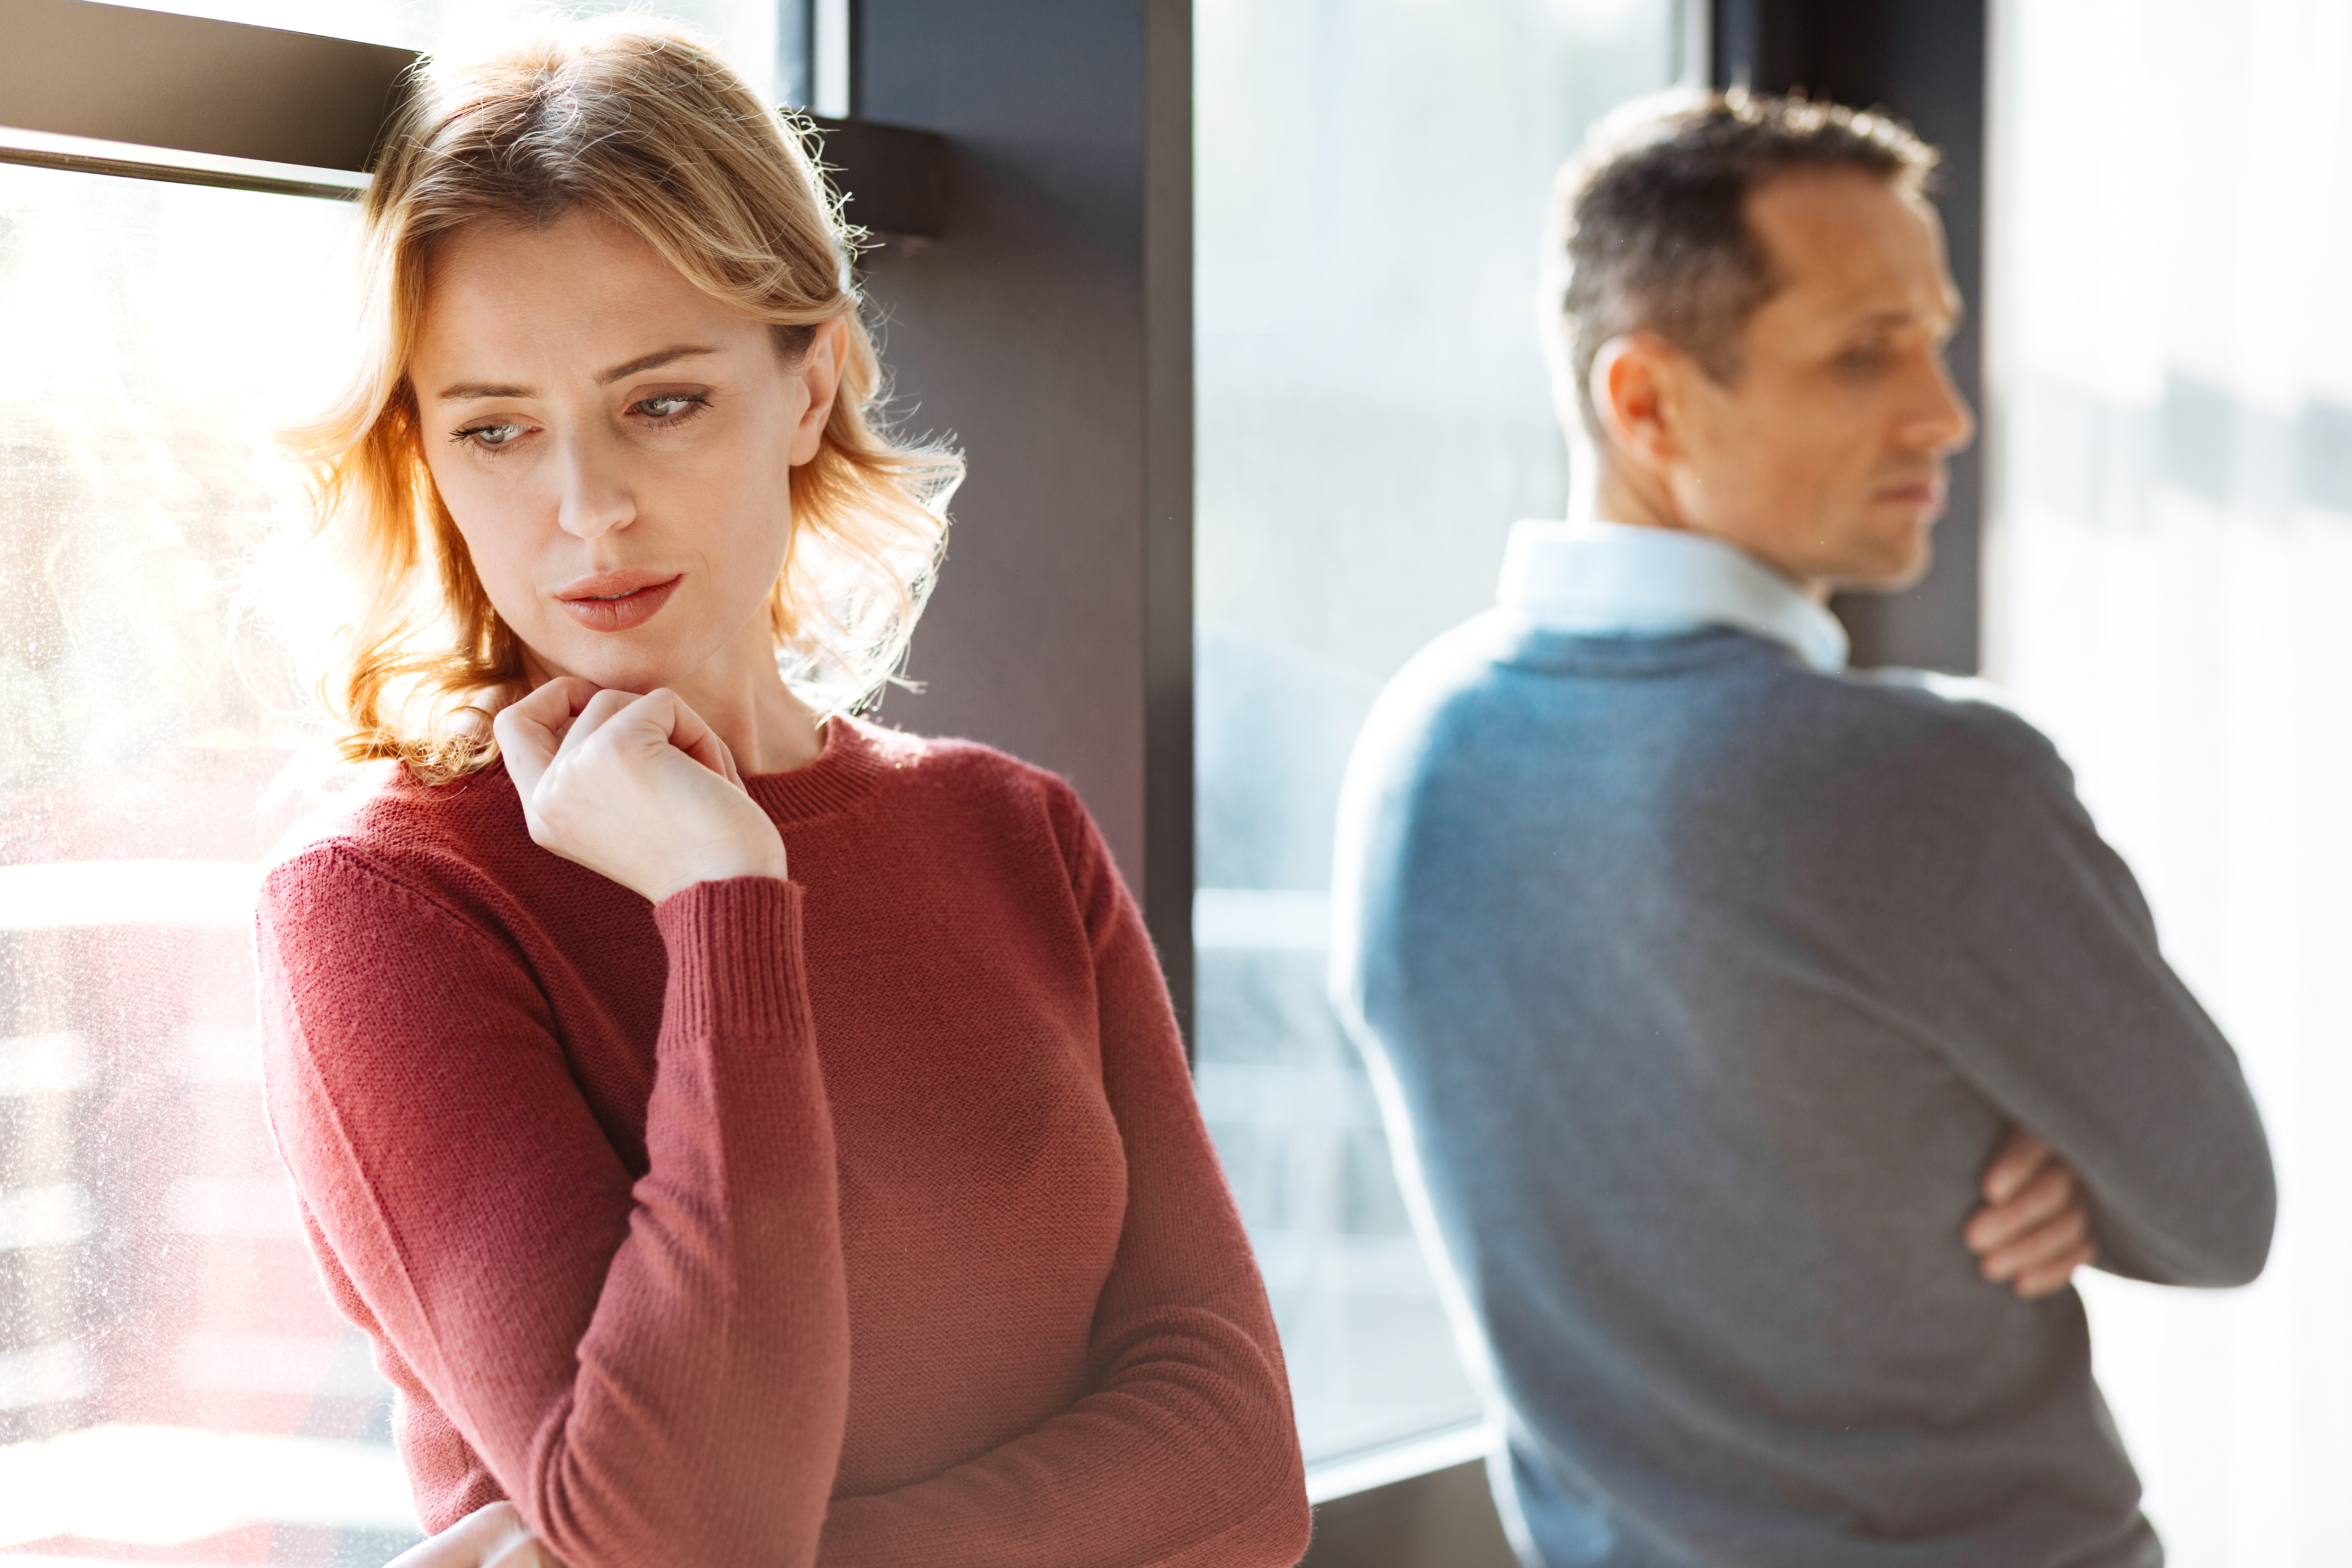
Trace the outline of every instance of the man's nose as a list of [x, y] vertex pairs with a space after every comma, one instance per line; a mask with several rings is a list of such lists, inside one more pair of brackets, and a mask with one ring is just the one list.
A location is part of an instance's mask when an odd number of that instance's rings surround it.
[[627, 527], [635, 519], [634, 495], [618, 455], [593, 434], [572, 436], [562, 444], [559, 525], [565, 532], [590, 542], [614, 530]]
[[1972, 441], [1977, 429], [1973, 412], [1953, 380], [1942, 353], [1927, 354], [1918, 390], [1916, 409], [1906, 422], [1903, 431], [1904, 445], [1941, 454], [1961, 450]]

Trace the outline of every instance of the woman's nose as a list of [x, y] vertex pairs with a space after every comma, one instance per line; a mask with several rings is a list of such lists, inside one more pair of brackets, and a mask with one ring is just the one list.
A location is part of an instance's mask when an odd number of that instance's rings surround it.
[[635, 519], [634, 496], [619, 455], [593, 437], [574, 437], [562, 444], [562, 494], [559, 504], [559, 525], [564, 531], [584, 541], [593, 541], [613, 531], [628, 526]]

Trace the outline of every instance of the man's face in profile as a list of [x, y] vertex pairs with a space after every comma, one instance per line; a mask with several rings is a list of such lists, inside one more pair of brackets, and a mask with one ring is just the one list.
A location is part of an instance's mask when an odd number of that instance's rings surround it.
[[1668, 478], [1677, 509], [1692, 526], [1738, 543], [1799, 578], [1832, 586], [1901, 587], [1919, 578], [1930, 562], [1929, 530], [1943, 508], [1948, 456], [1973, 437], [1973, 419], [1949, 379], [1943, 353], [1961, 308], [1933, 208], [1866, 172], [1838, 170], [1784, 174], [1762, 184], [1748, 198], [1746, 218], [1768, 254], [1778, 289], [1748, 323], [1729, 385], [1691, 366], [1680, 380], [1678, 451]]

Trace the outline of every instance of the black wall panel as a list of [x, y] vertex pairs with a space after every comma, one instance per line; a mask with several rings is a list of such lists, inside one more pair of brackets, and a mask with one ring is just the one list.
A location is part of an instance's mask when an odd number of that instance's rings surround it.
[[863, 0], [855, 15], [854, 110], [860, 119], [931, 130], [946, 139], [938, 237], [886, 242], [865, 267], [908, 429], [951, 437], [970, 457], [943, 578], [915, 640], [909, 672], [924, 689], [890, 695], [882, 716], [908, 729], [980, 739], [1066, 774], [1080, 789], [1147, 911], [1181, 1012], [1190, 1016], [1192, 898], [1190, 5], [1178, 0]]

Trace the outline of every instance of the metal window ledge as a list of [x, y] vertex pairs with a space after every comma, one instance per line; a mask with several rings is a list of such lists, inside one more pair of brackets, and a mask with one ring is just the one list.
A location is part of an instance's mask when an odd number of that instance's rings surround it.
[[1483, 1421], [1442, 1429], [1309, 1466], [1306, 1475], [1309, 1501], [1320, 1504], [1455, 1466], [1485, 1460], [1499, 1445], [1496, 1430]]

